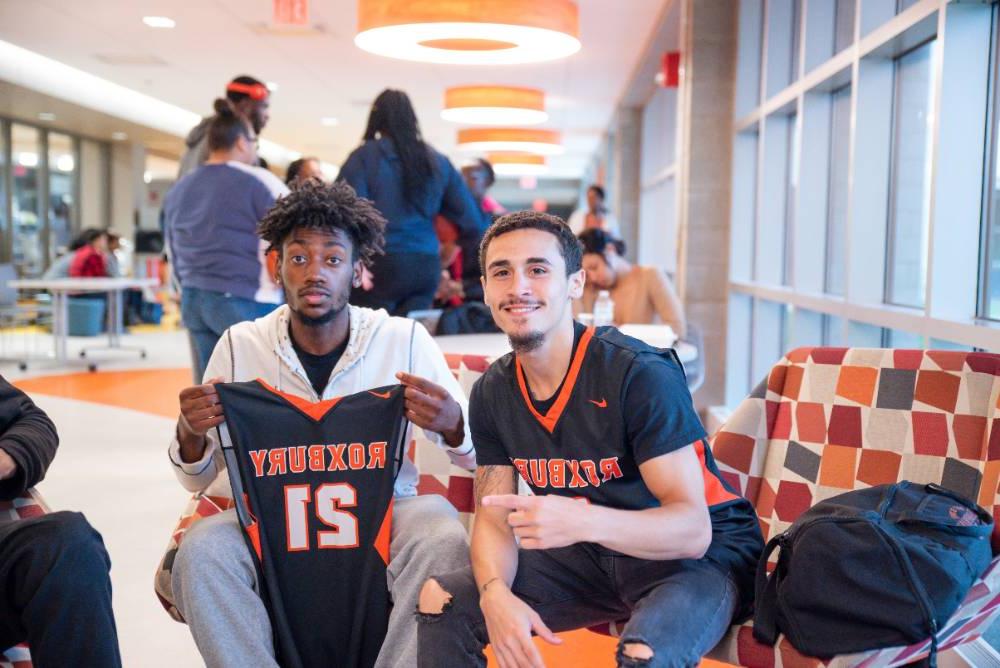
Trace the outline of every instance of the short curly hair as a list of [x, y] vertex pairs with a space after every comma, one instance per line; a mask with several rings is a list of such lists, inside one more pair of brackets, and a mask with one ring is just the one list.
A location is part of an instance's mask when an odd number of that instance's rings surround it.
[[535, 229], [547, 232], [555, 236], [559, 243], [560, 251], [565, 263], [567, 276], [579, 271], [582, 266], [582, 254], [580, 244], [570, 228], [562, 219], [556, 216], [531, 210], [524, 210], [502, 215], [488, 228], [480, 244], [479, 259], [482, 275], [486, 277], [486, 257], [488, 248], [493, 239], [507, 233], [523, 229]]
[[258, 235], [269, 244], [268, 251], [280, 250], [282, 242], [297, 228], [303, 228], [331, 232], [336, 229], [343, 231], [353, 242], [352, 261], [360, 259], [369, 266], [374, 258], [384, 252], [384, 231], [387, 221], [369, 200], [359, 197], [351, 186], [342, 182], [326, 184], [317, 180], [304, 183], [297, 189], [279, 199], [260, 222], [257, 229]]

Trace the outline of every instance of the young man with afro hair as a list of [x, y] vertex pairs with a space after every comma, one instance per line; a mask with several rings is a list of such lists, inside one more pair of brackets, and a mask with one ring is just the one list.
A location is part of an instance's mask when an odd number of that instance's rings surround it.
[[[283, 288], [286, 304], [262, 318], [233, 326], [220, 340], [208, 364], [204, 383], [180, 391], [180, 417], [169, 454], [176, 475], [187, 490], [223, 496], [232, 494], [215, 427], [225, 420], [213, 383], [261, 379], [281, 391], [320, 401], [398, 382], [406, 386], [406, 417], [444, 450], [454, 464], [471, 470], [476, 459], [467, 428], [467, 402], [437, 345], [422, 326], [410, 320], [347, 304], [352, 287], [360, 283], [363, 266], [382, 251], [385, 218], [365, 199], [358, 197], [349, 184], [308, 182], [279, 200], [259, 225], [259, 234], [278, 255], [276, 278]], [[231, 510], [201, 520], [188, 531], [174, 562], [172, 582], [177, 607], [181, 611], [208, 666], [276, 666], [269, 619], [235, 512]], [[416, 666], [416, 624], [414, 617], [420, 586], [432, 570], [458, 568], [468, 564], [466, 534], [453, 507], [442, 496], [416, 496], [418, 473], [410, 457], [405, 455], [395, 484], [388, 583], [394, 606], [377, 666]]]

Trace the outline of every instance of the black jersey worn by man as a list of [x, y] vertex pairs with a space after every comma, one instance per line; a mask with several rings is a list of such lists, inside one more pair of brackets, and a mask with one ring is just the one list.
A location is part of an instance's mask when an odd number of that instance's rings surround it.
[[706, 434], [687, 391], [683, 369], [673, 350], [661, 351], [607, 326], [594, 330], [574, 322], [576, 339], [573, 360], [562, 386], [548, 402], [537, 402], [532, 398], [515, 354], [509, 354], [490, 367], [474, 388], [470, 402], [470, 419], [479, 465], [513, 465], [535, 494], [559, 494], [625, 510], [639, 510], [660, 505], [639, 476], [639, 464], [693, 443], [702, 467], [706, 499], [713, 525], [713, 539], [705, 558], [725, 571], [739, 574], [738, 583], [744, 605], [752, 598], [753, 575], [761, 540], [758, 523], [749, 501], [739, 496], [722, 478], [705, 440]]
[[239, 477], [231, 476], [238, 512], [264, 585], [263, 596], [271, 618], [279, 662], [286, 667], [330, 666], [363, 667], [373, 666], [385, 636], [390, 608], [386, 577], [391, 529], [393, 487], [405, 428], [403, 386], [388, 386], [316, 403], [277, 390], [260, 381], [217, 385], [227, 418], [228, 437], [223, 430], [222, 443], [230, 470], [239, 470]]

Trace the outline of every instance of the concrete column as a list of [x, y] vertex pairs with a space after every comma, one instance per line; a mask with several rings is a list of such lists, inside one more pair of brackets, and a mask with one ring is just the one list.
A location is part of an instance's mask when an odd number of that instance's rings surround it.
[[110, 228], [113, 232], [131, 239], [136, 226], [146, 187], [143, 177], [145, 169], [145, 149], [142, 144], [129, 143], [113, 143], [111, 151], [111, 213]]
[[611, 209], [617, 217], [620, 226], [622, 238], [626, 245], [627, 257], [634, 261], [637, 256], [637, 247], [639, 236], [639, 207], [641, 184], [641, 170], [642, 109], [633, 107], [618, 108], [616, 115], [614, 138], [612, 177], [613, 183]]
[[685, 0], [682, 9], [682, 107], [680, 111], [682, 128], [678, 195], [679, 199], [677, 288], [685, 307], [688, 322], [700, 328], [704, 337], [705, 382], [694, 398], [698, 410], [725, 402], [725, 386], [727, 314], [733, 126], [733, 108], [735, 88], [738, 11], [734, 3]]

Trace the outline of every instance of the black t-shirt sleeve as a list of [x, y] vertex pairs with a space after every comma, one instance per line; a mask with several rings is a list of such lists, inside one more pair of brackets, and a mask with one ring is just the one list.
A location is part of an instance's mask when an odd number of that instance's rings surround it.
[[652, 354], [642, 354], [636, 358], [626, 375], [623, 385], [623, 412], [629, 446], [638, 465], [652, 458], [675, 451], [706, 436], [706, 432], [694, 408], [682, 369], [676, 363]]
[[469, 409], [470, 428], [472, 440], [476, 450], [476, 456], [477, 466], [505, 465], [510, 466], [511, 462], [505, 451], [495, 425], [494, 416], [491, 411], [493, 404], [487, 395], [483, 377], [479, 379], [474, 385], [470, 396]]

